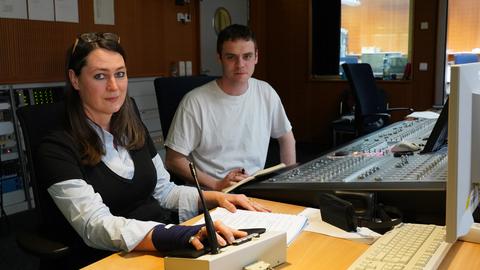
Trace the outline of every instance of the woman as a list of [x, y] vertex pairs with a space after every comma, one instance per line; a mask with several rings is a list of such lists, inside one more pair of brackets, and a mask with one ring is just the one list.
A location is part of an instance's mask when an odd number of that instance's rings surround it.
[[[154, 147], [152, 141], [137, 114], [133, 103], [127, 93], [128, 82], [124, 51], [116, 34], [110, 33], [86, 33], [79, 36], [67, 57], [66, 126], [54, 132], [45, 138], [38, 151], [38, 163], [48, 187], [48, 192], [58, 208], [86, 245], [97, 249], [114, 251], [151, 250], [163, 251], [192, 246], [197, 249], [204, 248], [201, 242], [206, 236], [206, 230], [200, 226], [182, 226], [164, 225], [172, 220], [165, 215], [165, 209], [177, 210], [180, 221], [184, 221], [198, 214], [199, 197], [196, 188], [175, 185], [169, 181], [169, 175]], [[204, 195], [208, 204], [213, 206], [217, 205], [235, 211], [235, 205], [249, 210], [266, 211], [261, 205], [250, 202], [246, 196], [207, 191]], [[236, 237], [242, 237], [246, 233], [230, 229], [217, 221], [215, 225], [220, 246], [229, 243]], [[72, 239], [73, 246], [82, 246], [82, 241]]]

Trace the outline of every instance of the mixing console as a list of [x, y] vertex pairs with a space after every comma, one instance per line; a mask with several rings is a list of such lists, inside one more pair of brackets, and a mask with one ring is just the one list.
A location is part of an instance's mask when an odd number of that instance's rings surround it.
[[354, 152], [354, 151], [361, 152], [375, 152], [385, 150], [390, 146], [399, 142], [404, 141], [418, 142], [419, 144], [426, 143], [426, 139], [430, 134], [435, 124], [436, 120], [434, 119], [416, 119], [418, 120], [396, 122], [376, 132], [372, 133], [349, 144], [343, 147], [342, 150]]
[[380, 183], [388, 183], [445, 182], [446, 180], [447, 156], [446, 151], [442, 149], [442, 153], [406, 155], [399, 157], [395, 157], [386, 151], [372, 155], [363, 153], [357, 153], [340, 157], [327, 155], [306, 163], [283, 174], [267, 179], [262, 183], [323, 183], [328, 182], [332, 183], [336, 182], [349, 183], [372, 183], [371, 189]]
[[253, 196], [301, 204], [315, 207], [318, 191], [330, 191], [343, 190], [376, 192], [378, 198], [389, 204], [402, 204], [407, 208], [416, 208], [416, 210], [421, 211], [418, 207], [419, 200], [429, 199], [434, 202], [421, 202], [425, 208], [434, 208], [440, 212], [444, 207], [445, 189], [447, 173], [447, 151], [446, 147], [434, 153], [422, 154], [417, 151], [410, 155], [394, 156], [390, 149], [396, 144], [402, 141], [414, 142], [421, 146], [425, 144], [428, 137], [435, 124], [435, 120], [425, 119], [397, 122], [381, 130], [358, 139], [351, 143], [292, 169], [259, 182], [254, 183], [241, 188], [241, 192]]

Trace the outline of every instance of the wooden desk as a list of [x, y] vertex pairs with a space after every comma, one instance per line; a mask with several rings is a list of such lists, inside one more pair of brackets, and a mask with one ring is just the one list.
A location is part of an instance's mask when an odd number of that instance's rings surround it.
[[[275, 268], [284, 270], [305, 269], [345, 269], [359, 256], [368, 248], [368, 245], [327, 236], [320, 234], [304, 231], [298, 236], [288, 248], [287, 255], [287, 261], [283, 264]], [[84, 270], [95, 270], [99, 269], [106, 270], [113, 269], [117, 270], [121, 269], [136, 270], [155, 270], [164, 269], [163, 258], [159, 256], [154, 252], [132, 252], [130, 253], [120, 253], [114, 254], [84, 268]], [[442, 263], [439, 269], [480, 269], [480, 244], [476, 244], [458, 241], [451, 249]], [[302, 211], [305, 207], [269, 201], [257, 199], [255, 200], [269, 207], [272, 211], [280, 213], [296, 214]], [[187, 224], [193, 224], [201, 217], [197, 217], [187, 222]]]

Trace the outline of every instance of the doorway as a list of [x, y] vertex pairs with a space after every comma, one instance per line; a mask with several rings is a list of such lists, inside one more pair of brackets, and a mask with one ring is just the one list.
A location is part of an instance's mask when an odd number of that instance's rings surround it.
[[[230, 23], [247, 25], [249, 16], [249, 0], [231, 0], [227, 1], [221, 0], [202, 0], [200, 3], [200, 70], [201, 75], [218, 76], [222, 76], [222, 71], [220, 65], [218, 64], [216, 52], [216, 46], [217, 34], [215, 28], [219, 29], [218, 24], [218, 15], [222, 15], [222, 18], [227, 18], [229, 17]], [[217, 17], [217, 28], [215, 22], [215, 17]], [[226, 23], [221, 23], [222, 27]]]

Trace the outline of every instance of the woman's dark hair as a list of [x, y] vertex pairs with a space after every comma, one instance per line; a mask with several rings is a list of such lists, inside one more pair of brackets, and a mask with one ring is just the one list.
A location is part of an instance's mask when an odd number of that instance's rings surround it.
[[229, 41], [235, 41], [240, 39], [242, 40], [249, 41], [253, 41], [256, 50], [257, 46], [257, 42], [255, 36], [253, 32], [248, 26], [236, 24], [232, 24], [223, 29], [218, 35], [217, 42], [217, 53], [221, 56], [222, 51], [224, 42]]
[[[85, 114], [82, 101], [78, 91], [74, 88], [69, 78], [69, 69], [73, 70], [76, 76], [80, 76], [82, 69], [87, 63], [87, 56], [96, 49], [100, 48], [119, 53], [126, 61], [126, 56], [124, 51], [118, 41], [102, 38], [102, 33], [91, 33], [97, 35], [98, 38], [92, 42], [86, 41], [79, 37], [73, 46], [68, 49], [66, 59], [66, 115], [67, 121], [66, 125], [67, 131], [80, 146], [80, 152], [82, 163], [89, 165], [95, 165], [101, 161], [101, 157], [106, 153], [101, 139], [89, 123], [88, 116]], [[119, 111], [113, 114], [110, 123], [110, 133], [114, 136], [114, 144], [125, 147], [128, 150], [140, 149], [145, 143], [146, 135], [144, 127], [134, 107], [134, 103], [127, 94], [124, 102]]]

